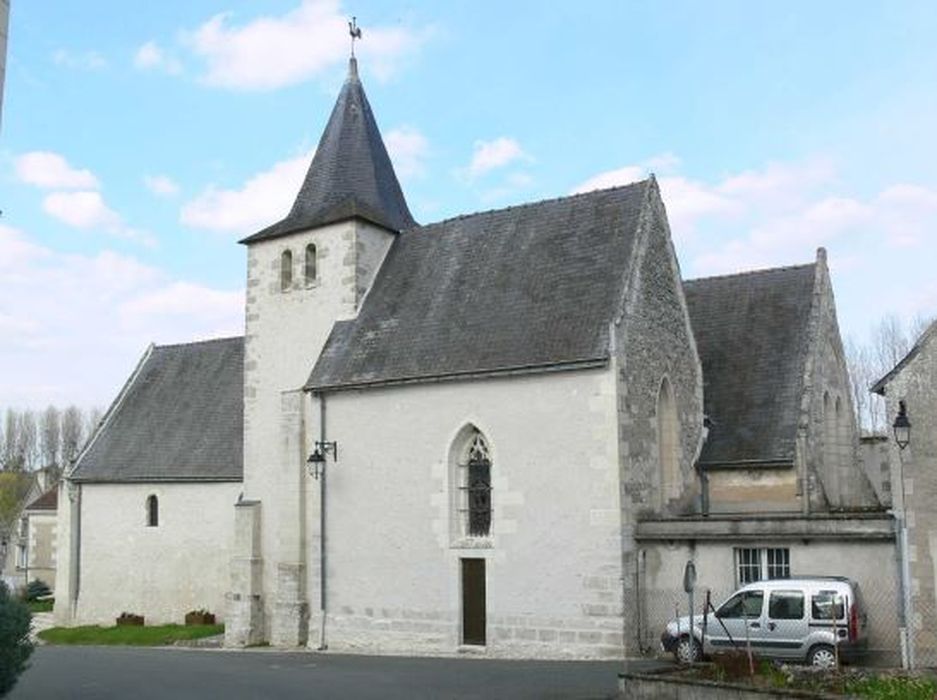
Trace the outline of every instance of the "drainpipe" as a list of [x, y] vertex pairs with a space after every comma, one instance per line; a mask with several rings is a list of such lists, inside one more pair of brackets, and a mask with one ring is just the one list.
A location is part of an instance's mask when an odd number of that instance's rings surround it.
[[[319, 559], [320, 569], [320, 619], [319, 652], [327, 649], [325, 634], [327, 602], [327, 588], [326, 569], [327, 559], [326, 536], [326, 510], [327, 500], [326, 496], [327, 462], [323, 462], [319, 481], [320, 491], [320, 555]], [[326, 442], [326, 403], [324, 394], [319, 394], [320, 420], [320, 441]]]
[[76, 618], [80, 587], [81, 535], [81, 485], [70, 480], [66, 480], [66, 492], [71, 504], [70, 518], [71, 524], [70, 552], [71, 558], [69, 571], [71, 595], [69, 616], [72, 621]]

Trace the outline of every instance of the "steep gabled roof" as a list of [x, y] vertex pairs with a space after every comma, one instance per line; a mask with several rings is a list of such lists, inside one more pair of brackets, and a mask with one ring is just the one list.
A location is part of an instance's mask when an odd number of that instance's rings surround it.
[[870, 388], [870, 392], [877, 393], [884, 396], [886, 392], [887, 385], [919, 354], [926, 344], [937, 337], [937, 319], [920, 335], [911, 350], [884, 376], [880, 379]]
[[74, 481], [133, 482], [162, 481], [236, 481], [242, 478], [243, 403], [243, 338], [237, 337], [178, 345], [155, 346], [150, 349], [108, 412], [98, 431], [78, 460], [71, 476]]
[[814, 292], [816, 265], [810, 264], [686, 281], [684, 287], [692, 326], [703, 370], [704, 384], [704, 410], [713, 423], [699, 460], [701, 464], [721, 465], [793, 462], [808, 345], [808, 328]]
[[349, 72], [300, 190], [290, 211], [284, 219], [244, 239], [241, 243], [250, 243], [351, 218], [361, 218], [392, 231], [398, 231], [415, 226], [358, 75], [356, 59], [351, 58]]
[[609, 355], [608, 329], [620, 299], [642, 209], [653, 182], [649, 180], [632, 185], [471, 215], [405, 231], [396, 238], [356, 319], [336, 323], [305, 387], [314, 390], [337, 389], [383, 383], [570, 367], [606, 362]]

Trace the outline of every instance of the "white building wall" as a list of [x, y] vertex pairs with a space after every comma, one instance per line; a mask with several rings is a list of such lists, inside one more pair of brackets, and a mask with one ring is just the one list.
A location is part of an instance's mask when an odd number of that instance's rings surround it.
[[[81, 490], [80, 588], [74, 624], [112, 624], [122, 612], [145, 615], [147, 624], [182, 623], [185, 613], [203, 607], [221, 618], [224, 614], [224, 597], [228, 585], [234, 510], [242, 485], [236, 482], [223, 483], [111, 484], [82, 484]], [[156, 527], [147, 526], [146, 499], [153, 493], [159, 501], [159, 521]], [[60, 572], [60, 591], [66, 591], [62, 578], [67, 572]], [[57, 617], [65, 613], [57, 601]]]
[[[326, 542], [328, 614], [325, 640], [329, 648], [395, 652], [452, 652], [460, 646], [461, 634], [460, 558], [485, 558], [487, 585], [487, 654], [494, 656], [581, 657], [622, 655], [620, 509], [614, 372], [608, 369], [382, 388], [331, 394], [326, 396], [327, 439], [339, 442], [339, 461], [328, 465]], [[453, 534], [451, 447], [466, 425], [474, 425], [485, 435], [491, 449], [493, 518], [490, 539], [471, 542]], [[307, 486], [311, 543], [308, 590], [318, 591], [318, 489], [314, 481]], [[313, 631], [318, 629], [318, 599], [312, 599]], [[312, 423], [310, 439], [318, 437], [318, 421]]]

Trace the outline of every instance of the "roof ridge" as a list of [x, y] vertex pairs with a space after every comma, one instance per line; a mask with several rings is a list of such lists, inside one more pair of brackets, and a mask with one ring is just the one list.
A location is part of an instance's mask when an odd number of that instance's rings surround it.
[[719, 275], [706, 276], [683, 280], [684, 285], [698, 282], [735, 277], [741, 277], [752, 276], [767, 273], [809, 268], [815, 266], [817, 262], [810, 263], [773, 267], [768, 267], [732, 273], [727, 273]]
[[618, 185], [565, 195], [544, 198], [539, 200], [510, 205], [503, 207], [487, 209], [469, 213], [456, 215], [445, 219], [424, 224], [419, 224], [406, 230], [424, 229], [438, 226], [455, 221], [501, 212], [524, 209], [560, 201], [578, 199], [618, 190], [622, 190], [647, 183], [651, 180], [652, 176], [623, 185]]
[[213, 338], [189, 341], [159, 345], [154, 343], [154, 347], [159, 349], [197, 345], [201, 344], [218, 343], [236, 340], [243, 340], [245, 336], [243, 335], [238, 335], [234, 336], [225, 336], [217, 338]]

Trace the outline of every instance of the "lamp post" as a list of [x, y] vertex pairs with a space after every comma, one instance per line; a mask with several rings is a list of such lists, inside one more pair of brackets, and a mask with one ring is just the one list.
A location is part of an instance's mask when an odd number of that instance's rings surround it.
[[911, 440], [911, 424], [907, 414], [907, 408], [904, 400], [899, 400], [898, 413], [892, 425], [895, 441], [899, 449], [898, 473], [900, 490], [900, 507], [897, 511], [899, 531], [899, 549], [901, 560], [901, 574], [900, 579], [902, 599], [902, 624], [901, 633], [903, 664], [907, 669], [914, 669], [914, 642], [910, 586], [911, 588], [910, 573], [905, 486], [903, 472], [903, 455]]

